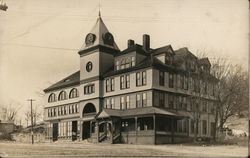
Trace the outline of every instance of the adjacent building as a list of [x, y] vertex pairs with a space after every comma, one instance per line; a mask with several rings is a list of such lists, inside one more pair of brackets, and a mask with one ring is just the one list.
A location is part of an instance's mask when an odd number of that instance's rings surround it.
[[44, 90], [46, 104], [44, 110], [44, 120], [46, 123], [46, 139], [53, 141], [76, 141], [87, 140], [93, 142], [128, 143], [131, 144], [156, 144], [186, 142], [194, 137], [210, 139], [214, 133], [215, 119], [214, 112], [216, 101], [215, 95], [217, 79], [210, 74], [210, 69], [211, 65], [208, 58], [199, 59], [186, 48], [175, 50], [169, 45], [154, 49], [150, 47], [150, 36], [146, 34], [143, 37], [143, 44], [136, 44], [133, 40], [128, 40], [126, 49], [121, 51], [118, 47], [112, 34], [105, 25], [100, 15], [93, 28], [86, 36], [84, 46], [79, 50], [80, 67], [78, 71], [54, 84]]

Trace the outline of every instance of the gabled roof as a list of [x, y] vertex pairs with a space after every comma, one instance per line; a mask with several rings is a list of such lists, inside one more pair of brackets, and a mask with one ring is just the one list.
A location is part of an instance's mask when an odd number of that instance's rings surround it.
[[80, 84], [80, 71], [78, 71], [65, 78], [56, 83], [45, 89], [44, 88], [44, 92], [46, 92], [54, 90], [61, 88], [67, 87]]
[[175, 53], [171, 45], [167, 45], [162, 47], [152, 50], [154, 51], [151, 52], [155, 55], [161, 54], [162, 53], [169, 52], [173, 53], [174, 56], [175, 54]]
[[100, 45], [105, 46], [116, 50], [120, 50], [119, 49], [116, 43], [115, 44], [115, 40], [113, 45], [114, 46], [112, 46], [105, 44], [103, 38], [102, 38], [105, 33], [109, 32], [101, 17], [102, 16], [99, 16], [94, 26], [90, 32], [88, 33], [91, 33], [95, 35], [95, 40], [93, 44], [91, 45], [87, 45], [84, 43], [79, 52], [83, 50], [88, 49], [95, 46]]
[[175, 50], [175, 57], [176, 59], [180, 58], [184, 58], [188, 56], [192, 57], [196, 59], [198, 58], [187, 49], [189, 48], [183, 47], [185, 48], [181, 48], [177, 50]]
[[198, 63], [201, 65], [206, 65], [211, 66], [211, 64], [208, 58], [206, 57], [207, 58], [202, 58], [198, 60]]

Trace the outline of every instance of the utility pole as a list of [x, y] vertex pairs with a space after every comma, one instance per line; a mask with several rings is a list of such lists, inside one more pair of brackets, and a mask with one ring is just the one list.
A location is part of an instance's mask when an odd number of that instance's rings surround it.
[[32, 144], [34, 144], [34, 140], [33, 129], [33, 117], [32, 106], [32, 102], [36, 100], [33, 99], [29, 99], [26, 101], [30, 101], [31, 105], [31, 130], [32, 140]]

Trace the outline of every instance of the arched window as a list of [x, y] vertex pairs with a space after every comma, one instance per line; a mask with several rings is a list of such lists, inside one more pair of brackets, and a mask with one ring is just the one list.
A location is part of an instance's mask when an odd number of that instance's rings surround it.
[[49, 95], [48, 102], [55, 102], [56, 100], [56, 95], [53, 93]]
[[69, 96], [70, 100], [71, 98], [75, 98], [79, 96], [78, 90], [75, 88], [73, 88], [70, 92]]
[[65, 91], [61, 91], [58, 97], [58, 101], [62, 100], [66, 100], [66, 92]]

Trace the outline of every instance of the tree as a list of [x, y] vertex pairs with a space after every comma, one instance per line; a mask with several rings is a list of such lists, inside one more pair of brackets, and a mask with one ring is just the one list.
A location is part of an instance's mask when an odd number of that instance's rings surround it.
[[246, 110], [248, 109], [248, 103], [249, 95], [248, 97], [249, 87], [248, 83], [249, 79], [247, 72], [243, 70], [242, 66], [238, 65], [233, 65], [227, 61], [223, 59], [219, 58], [212, 63], [211, 71], [212, 75], [216, 77], [218, 80], [218, 84], [216, 92], [217, 103], [216, 106], [216, 114], [215, 121], [217, 126], [215, 130], [218, 131], [218, 129], [222, 129], [223, 128], [225, 123], [228, 119], [229, 118], [237, 114], [241, 114]]
[[2, 119], [9, 121], [15, 122], [14, 121], [16, 120], [17, 114], [19, 110], [21, 107], [21, 105], [14, 105], [14, 103], [10, 103], [10, 104], [6, 106], [2, 106], [1, 109], [1, 110], [4, 115], [3, 114]]

